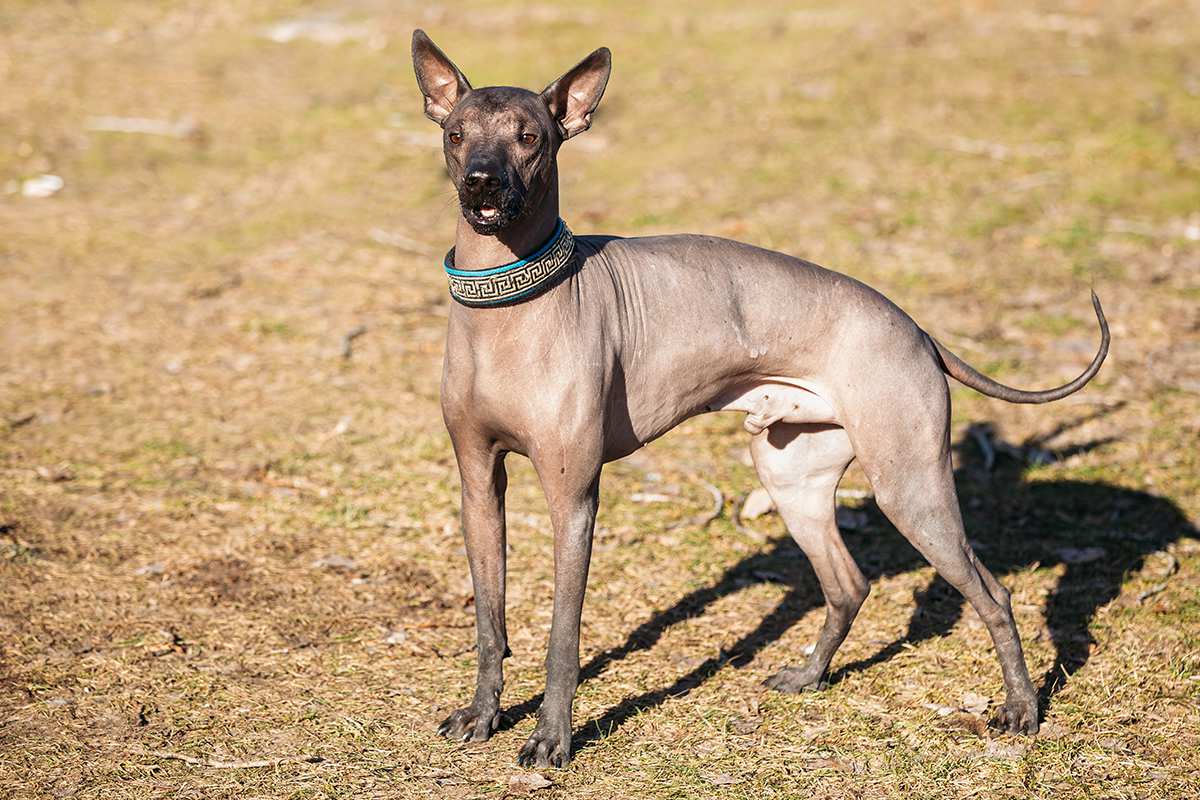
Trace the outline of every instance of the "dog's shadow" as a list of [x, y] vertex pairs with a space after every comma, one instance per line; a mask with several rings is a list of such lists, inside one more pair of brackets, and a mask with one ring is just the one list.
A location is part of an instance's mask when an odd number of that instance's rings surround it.
[[[1056, 653], [1054, 664], [1042, 675], [1039, 692], [1044, 713], [1070, 676], [1086, 664], [1094, 643], [1090, 627], [1097, 610], [1119, 595], [1126, 577], [1142, 568], [1148, 556], [1162, 550], [1179, 537], [1197, 534], [1183, 513], [1168, 499], [1098, 481], [1025, 481], [1026, 456], [1057, 459], [1093, 449], [1111, 441], [1105, 438], [1057, 451], [1044, 448], [1045, 442], [1092, 417], [1084, 417], [1015, 447], [999, 442], [992, 449], [988, 425], [973, 426], [954, 447], [959, 455], [956, 481], [968, 535], [981, 560], [998, 577], [1035, 567], [1064, 564], [1063, 575], [1046, 601], [1045, 624]], [[581, 670], [581, 684], [632, 653], [653, 647], [671, 626], [704, 613], [713, 602], [756, 583], [777, 582], [789, 590], [775, 608], [737, 642], [659, 688], [631, 696], [576, 729], [573, 746], [576, 750], [608, 735], [635, 714], [658, 706], [668, 698], [687, 694], [726, 666], [743, 667], [811, 610], [823, 607], [823, 596], [809, 564], [789, 537], [777, 536], [767, 548], [732, 565], [712, 585], [690, 592], [630, 632], [622, 644], [595, 655]], [[962, 614], [965, 600], [938, 576], [914, 594], [916, 603], [906, 635], [867, 658], [838, 666], [836, 657], [829, 683], [887, 660], [905, 647], [949, 633]], [[843, 531], [846, 543], [870, 581], [928, 566], [871, 502], [864, 507], [868, 522], [855, 531]], [[502, 728], [507, 729], [536, 711], [542, 700], [540, 693], [504, 711]], [[804, 657], [798, 653], [788, 662], [799, 663]], [[1021, 631], [1027, 640], [1033, 631]]]

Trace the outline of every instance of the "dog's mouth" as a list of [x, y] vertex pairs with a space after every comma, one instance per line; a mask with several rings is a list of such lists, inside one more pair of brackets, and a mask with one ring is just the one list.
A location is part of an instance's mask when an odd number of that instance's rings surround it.
[[520, 216], [520, 203], [511, 197], [507, 201], [496, 198], [492, 198], [487, 200], [477, 200], [465, 201], [461, 203], [463, 213], [465, 218], [475, 231], [482, 234], [493, 234], [510, 224]]

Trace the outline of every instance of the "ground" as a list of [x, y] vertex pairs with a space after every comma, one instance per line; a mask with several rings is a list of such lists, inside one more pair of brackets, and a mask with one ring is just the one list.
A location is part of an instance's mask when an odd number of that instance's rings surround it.
[[[532, 5], [507, 2], [38, 2], [13, 0], [0, 9], [0, 630], [0, 797], [497, 797], [529, 791], [546, 798], [1186, 797], [1200, 792], [1200, 166], [1200, 25], [1195, 4], [1171, 2], [727, 4], [683, 2]], [[1043, 734], [1030, 741], [986, 728], [1004, 692], [985, 629], [880, 516], [858, 471], [844, 481], [846, 537], [874, 587], [822, 693], [782, 696], [760, 685], [780, 666], [801, 660], [823, 617], [813, 573], [772, 514], [735, 526], [736, 502], [755, 485], [737, 415], [700, 417], [606, 472], [585, 620], [574, 762], [539, 788], [514, 764], [540, 690], [552, 584], [548, 516], [527, 463], [511, 457], [507, 725], [491, 742], [466, 746], [435, 737], [436, 722], [469, 697], [474, 670], [472, 601], [457, 523], [457, 477], [437, 401], [447, 296], [438, 260], [454, 234], [455, 203], [409, 67], [408, 36], [419, 24], [478, 84], [544, 85], [599, 44], [613, 48], [615, 72], [593, 128], [562, 151], [564, 216], [578, 233], [706, 232], [799, 254], [877, 286], [966, 359], [1015, 386], [1050, 386], [1079, 372], [1098, 342], [1087, 294], [1094, 286], [1112, 322], [1113, 350], [1100, 376], [1082, 393], [1051, 406], [1010, 406], [955, 387], [953, 437], [967, 527], [981, 557], [1009, 587], [1044, 710]], [[702, 526], [713, 486], [723, 495], [722, 515]]]

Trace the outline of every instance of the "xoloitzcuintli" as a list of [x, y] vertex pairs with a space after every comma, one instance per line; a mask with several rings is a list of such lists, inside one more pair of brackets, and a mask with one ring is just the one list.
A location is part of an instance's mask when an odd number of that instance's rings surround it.
[[412, 40], [414, 65], [427, 116], [442, 127], [445, 161], [461, 206], [455, 246], [445, 261], [453, 300], [450, 307], [441, 396], [443, 411], [461, 474], [462, 526], [475, 595], [478, 669], [474, 700], [441, 723], [440, 734], [466, 741], [486, 740], [499, 724], [503, 660], [508, 654], [505, 615], [505, 455], [513, 451], [531, 459], [546, 497], [554, 532], [554, 592], [545, 691], [535, 729], [518, 754], [521, 765], [562, 767], [571, 757], [573, 700], [579, 676], [579, 632], [603, 463], [623, 458], [697, 413], [744, 411], [754, 465], [790, 533], [813, 566], [827, 603], [826, 620], [806, 664], [782, 668], [767, 684], [790, 693], [818, 687], [869, 590], [835, 523], [835, 487], [855, 458], [872, 486], [877, 506], [938, 572], [967, 598], [988, 628], [998, 654], [1007, 695], [996, 721], [1009, 731], [1034, 734], [1040, 715], [1006, 590], [978, 560], [966, 539], [952, 475], [947, 375], [989, 396], [1016, 403], [1042, 403], [1079, 391], [1097, 372], [1107, 353], [1109, 333], [1098, 299], [1091, 295], [1103, 340], [1089, 367], [1069, 384], [1036, 393], [1006, 387], [979, 373], [941, 345], [884, 296], [857, 280], [787, 255], [707, 235], [573, 237], [560, 219], [556, 155], [562, 142], [587, 130], [610, 75], [610, 52], [599, 48], [539, 93], [512, 87], [475, 88], [420, 29]]

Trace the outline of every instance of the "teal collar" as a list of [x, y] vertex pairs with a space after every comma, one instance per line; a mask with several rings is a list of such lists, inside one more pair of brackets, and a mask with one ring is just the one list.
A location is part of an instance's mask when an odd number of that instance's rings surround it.
[[454, 248], [448, 252], [444, 261], [451, 296], [461, 304], [472, 307], [490, 307], [508, 305], [529, 299], [547, 290], [569, 274], [574, 264], [575, 242], [571, 232], [560, 217], [550, 238], [534, 253], [526, 258], [505, 265], [477, 270], [462, 270], [454, 267]]

